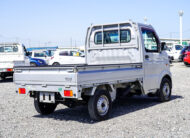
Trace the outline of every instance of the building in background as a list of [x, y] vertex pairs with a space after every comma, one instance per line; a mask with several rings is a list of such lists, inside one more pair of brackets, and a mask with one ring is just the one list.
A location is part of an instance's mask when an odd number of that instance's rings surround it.
[[[174, 45], [180, 45], [180, 39], [168, 38], [160, 38], [161, 42], [166, 42], [166, 44], [169, 48], [170, 47]], [[186, 46], [190, 44], [190, 39], [183, 39], [182, 44], [184, 46]]]

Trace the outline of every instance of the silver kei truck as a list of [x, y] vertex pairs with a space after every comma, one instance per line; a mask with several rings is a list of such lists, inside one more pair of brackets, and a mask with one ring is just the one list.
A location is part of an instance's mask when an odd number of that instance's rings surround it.
[[87, 104], [90, 117], [94, 120], [100, 121], [108, 118], [112, 108], [112, 104], [116, 98], [120, 96], [137, 95], [142, 95], [157, 96], [159, 100], [163, 102], [170, 100], [172, 87], [172, 80], [167, 52], [163, 51], [164, 43], [161, 43], [158, 36], [152, 26], [129, 21], [127, 22], [99, 25], [92, 25], [87, 30], [85, 48], [85, 64], [66, 65], [41, 67], [15, 67], [14, 80], [16, 87], [16, 92], [22, 95], [28, 95], [34, 98], [34, 105], [37, 112], [43, 115], [53, 113], [58, 104], [63, 104], [72, 107], [79, 104]]

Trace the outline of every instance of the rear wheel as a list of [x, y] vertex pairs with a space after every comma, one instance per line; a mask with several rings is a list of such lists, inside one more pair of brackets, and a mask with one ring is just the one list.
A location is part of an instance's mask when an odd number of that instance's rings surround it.
[[159, 101], [164, 102], [165, 101], [169, 101], [171, 96], [171, 88], [172, 90], [171, 85], [171, 81], [169, 79], [165, 78], [164, 77], [161, 83], [160, 88], [158, 91]]
[[52, 66], [60, 66], [60, 63], [56, 62], [52, 64], [54, 65]]
[[51, 104], [53, 103], [43, 103], [39, 102], [38, 98], [34, 98], [34, 105], [37, 112], [43, 115], [45, 115], [50, 114], [54, 112], [57, 105], [56, 103]]
[[1, 75], [0, 74], [1, 80], [5, 80], [6, 79], [6, 75], [3, 73]]
[[183, 63], [187, 66], [190, 65], [186, 62]]
[[99, 90], [95, 92], [94, 96], [90, 97], [89, 101], [88, 102], [88, 108], [89, 114], [91, 118], [92, 119], [98, 121], [107, 119], [109, 117], [109, 113], [110, 113], [112, 107], [112, 103], [110, 95], [108, 91], [103, 90]]

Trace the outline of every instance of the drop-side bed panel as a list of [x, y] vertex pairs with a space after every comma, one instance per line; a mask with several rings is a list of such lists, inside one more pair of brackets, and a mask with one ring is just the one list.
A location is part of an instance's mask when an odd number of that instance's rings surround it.
[[140, 67], [128, 66], [124, 66], [122, 67], [118, 67], [103, 69], [89, 70], [83, 71], [79, 71], [77, 75], [77, 84], [82, 86], [83, 85], [88, 85], [108, 83], [126, 82], [136, 80], [142, 78], [143, 78], [143, 71], [142, 66]]

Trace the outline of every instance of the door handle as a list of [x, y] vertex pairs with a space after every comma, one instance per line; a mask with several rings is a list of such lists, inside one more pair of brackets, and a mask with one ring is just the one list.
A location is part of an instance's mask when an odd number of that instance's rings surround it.
[[145, 55], [145, 59], [149, 59], [149, 55]]

